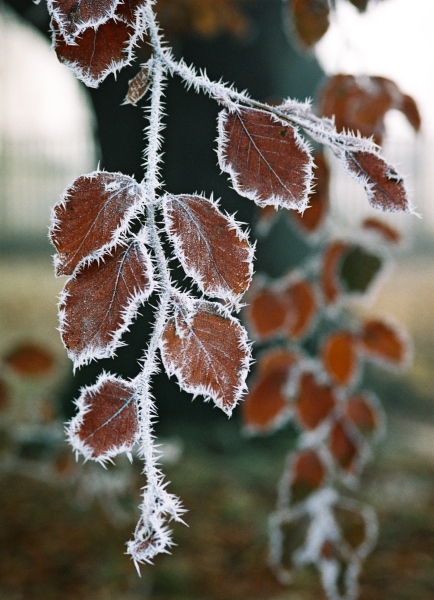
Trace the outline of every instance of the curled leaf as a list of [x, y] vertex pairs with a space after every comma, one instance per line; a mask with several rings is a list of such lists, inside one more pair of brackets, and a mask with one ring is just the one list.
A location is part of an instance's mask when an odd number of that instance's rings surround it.
[[256, 377], [249, 385], [249, 391], [242, 405], [242, 412], [244, 425], [250, 431], [263, 433], [274, 429], [285, 421], [285, 417], [289, 416], [289, 404], [285, 389], [290, 373], [298, 362], [298, 356], [289, 351], [276, 349], [265, 352], [258, 360]]
[[135, 106], [146, 94], [150, 86], [152, 80], [151, 75], [151, 69], [152, 59], [150, 59], [141, 69], [134, 78], [129, 81], [128, 92], [124, 101], [124, 104], [130, 103]]
[[400, 242], [401, 238], [401, 234], [397, 230], [387, 223], [376, 218], [372, 217], [368, 217], [363, 221], [362, 226], [365, 229], [377, 233], [383, 240], [387, 242], [396, 244]]
[[219, 117], [218, 156], [221, 169], [230, 174], [233, 186], [238, 193], [252, 200], [261, 208], [269, 205], [302, 211], [307, 207], [312, 175], [312, 159], [306, 143], [293, 127], [273, 115], [262, 110], [238, 107], [231, 112], [222, 110]]
[[412, 212], [412, 208], [402, 179], [393, 166], [388, 163], [378, 155], [370, 152], [346, 152], [344, 156], [344, 164], [349, 174], [363, 185], [367, 193], [369, 202], [373, 208], [390, 212]]
[[253, 251], [249, 244], [247, 237], [233, 218], [223, 215], [212, 201], [197, 195], [167, 195], [164, 204], [164, 214], [167, 232], [173, 243], [175, 252], [188, 276], [193, 278], [202, 292], [208, 295], [235, 302], [243, 295], [251, 280], [253, 272]]
[[361, 351], [369, 358], [378, 360], [387, 364], [395, 366], [404, 366], [407, 356], [408, 345], [400, 328], [396, 326], [378, 319], [369, 319], [364, 324], [359, 339], [360, 347]]
[[93, 360], [113, 356], [115, 351], [122, 343], [120, 339], [134, 319], [138, 306], [151, 294], [153, 287], [152, 266], [145, 247], [139, 240], [135, 239], [125, 247], [118, 248], [112, 255], [105, 256], [101, 265], [97, 260], [86, 266], [67, 281], [59, 303], [61, 332], [62, 339], [76, 368]]
[[195, 301], [192, 306], [179, 305], [174, 316], [169, 320], [162, 335], [160, 346], [163, 363], [169, 376], [175, 375], [181, 388], [195, 395], [200, 394], [212, 399], [216, 405], [229, 415], [243, 394], [250, 361], [250, 352], [246, 332], [239, 322], [228, 314], [219, 304], [205, 301]]
[[77, 402], [79, 412], [71, 421], [68, 428], [68, 437], [72, 446], [86, 458], [102, 462], [122, 452], [130, 452], [139, 435], [139, 427], [134, 385], [112, 375], [102, 374], [95, 385], [83, 389], [80, 397]]
[[78, 177], [65, 191], [61, 199], [54, 207], [52, 213], [52, 224], [50, 230], [50, 238], [58, 253], [55, 257], [56, 275], [71, 275], [78, 265], [99, 258], [118, 244], [122, 234], [127, 231], [131, 221], [142, 208], [143, 201], [140, 185], [132, 178], [123, 174], [97, 171]]

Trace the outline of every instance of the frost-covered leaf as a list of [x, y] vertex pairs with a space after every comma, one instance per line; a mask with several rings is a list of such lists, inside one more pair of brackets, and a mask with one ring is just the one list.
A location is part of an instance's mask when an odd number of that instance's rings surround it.
[[359, 447], [358, 444], [351, 433], [344, 420], [337, 420], [332, 426], [329, 437], [329, 449], [331, 454], [336, 462], [342, 470], [352, 473], [354, 473], [357, 468], [357, 462], [360, 457]]
[[317, 168], [314, 172], [315, 177], [314, 181], [315, 185], [309, 199], [309, 206], [303, 214], [294, 211], [289, 214], [292, 221], [302, 233], [309, 236], [316, 233], [320, 229], [323, 224], [329, 208], [329, 187], [330, 171], [324, 156], [322, 153], [316, 152], [314, 155], [314, 163]]
[[96, 28], [103, 23], [114, 16], [119, 0], [47, 0], [49, 11], [56, 21], [62, 34], [69, 43], [73, 42], [76, 35], [81, 31], [89, 27]]
[[354, 337], [350, 332], [344, 331], [338, 331], [329, 335], [323, 344], [321, 351], [322, 362], [326, 371], [334, 383], [342, 386], [347, 385], [354, 379], [358, 364], [358, 358], [356, 350], [356, 343]]
[[53, 369], [54, 363], [54, 358], [50, 351], [39, 345], [32, 343], [22, 343], [6, 354], [3, 358], [3, 363], [20, 376], [30, 376], [30, 377], [47, 375]]
[[117, 5], [114, 17], [104, 22], [95, 29], [90, 27], [82, 31], [74, 40], [73, 44], [68, 43], [61, 34], [56, 22], [52, 21], [53, 39], [53, 45], [59, 60], [74, 71], [77, 77], [90, 87], [96, 87], [111, 73], [115, 73], [131, 62], [133, 56], [132, 51], [139, 37], [143, 32], [143, 19], [137, 18], [137, 10], [143, 5], [143, 0], [125, 0]]
[[198, 195], [167, 195], [164, 202], [164, 214], [167, 232], [173, 243], [175, 252], [188, 276], [193, 278], [202, 292], [208, 295], [235, 302], [242, 296], [250, 283], [253, 271], [253, 250], [250, 246], [246, 235], [232, 217], [225, 216], [219, 210], [214, 202]]
[[67, 281], [59, 303], [62, 339], [76, 368], [93, 360], [113, 356], [115, 351], [122, 343], [120, 339], [135, 317], [138, 306], [151, 294], [153, 287], [152, 266], [145, 247], [139, 240], [135, 239], [125, 247], [120, 247], [111, 254], [106, 256], [100, 261], [95, 261], [86, 266]]
[[78, 265], [99, 258], [119, 243], [122, 234], [127, 231], [131, 221], [138, 213], [142, 207], [143, 202], [141, 188], [133, 178], [122, 174], [95, 171], [89, 174], [78, 177], [65, 191], [61, 199], [55, 206], [52, 213], [52, 224], [49, 237], [59, 253], [55, 257], [56, 275], [70, 275]]
[[362, 226], [365, 230], [374, 232], [378, 234], [383, 240], [387, 242], [396, 244], [401, 241], [401, 234], [397, 230], [387, 223], [378, 219], [374, 217], [368, 217], [363, 221]]
[[123, 452], [130, 452], [139, 435], [139, 425], [134, 386], [128, 382], [117, 377], [103, 373], [99, 378], [96, 384], [83, 389], [77, 403], [79, 410], [78, 414], [73, 418], [68, 427], [68, 437], [71, 445], [87, 459], [97, 460], [102, 462]]
[[340, 264], [345, 251], [348, 247], [347, 242], [337, 241], [331, 243], [325, 250], [323, 260], [323, 264], [320, 276], [321, 285], [323, 294], [326, 301], [329, 304], [336, 302], [342, 290], [340, 286], [338, 276]]
[[346, 419], [354, 425], [363, 434], [367, 436], [372, 436], [379, 428], [381, 423], [381, 419], [377, 409], [372, 403], [369, 398], [361, 394], [357, 394], [347, 399], [345, 403], [344, 412]]
[[197, 301], [192, 304], [178, 306], [174, 316], [168, 322], [163, 333], [160, 346], [164, 366], [169, 376], [175, 375], [181, 388], [195, 395], [200, 394], [212, 399], [216, 405], [229, 415], [243, 394], [250, 361], [250, 351], [246, 332], [239, 322], [235, 319], [217, 303]]
[[403, 331], [397, 326], [379, 319], [371, 319], [364, 322], [359, 339], [360, 349], [366, 356], [372, 360], [376, 359], [382, 363], [400, 367], [405, 365], [408, 353], [408, 344]]
[[393, 166], [388, 163], [378, 155], [368, 152], [346, 152], [343, 157], [344, 165], [349, 174], [363, 185], [367, 193], [368, 199], [371, 206], [376, 209], [391, 212], [412, 212], [412, 208], [402, 179]]
[[358, 293], [362, 294], [366, 293], [376, 280], [382, 268], [382, 259], [376, 254], [359, 245], [352, 245], [346, 249], [342, 257], [339, 272], [339, 280], [345, 293]]
[[292, 280], [290, 277], [287, 284], [282, 291], [282, 295], [286, 302], [287, 306], [287, 314], [284, 327], [290, 339], [298, 340], [308, 333], [313, 323], [316, 312], [316, 300], [314, 291], [310, 282], [303, 280]]
[[311, 494], [315, 491], [324, 483], [327, 472], [326, 467], [316, 451], [311, 449], [306, 449], [296, 453], [293, 459], [291, 467], [290, 484], [290, 497], [291, 505], [305, 500]]
[[296, 403], [297, 411], [297, 415], [303, 427], [310, 429], [314, 429], [329, 416], [335, 405], [336, 401], [333, 391], [331, 387], [317, 382], [313, 373], [305, 373], [300, 377], [298, 396]]
[[135, 106], [146, 94], [152, 81], [151, 74], [151, 69], [152, 59], [150, 59], [141, 69], [134, 78], [129, 81], [128, 91], [124, 103], [125, 104], [129, 103]]
[[230, 174], [233, 186], [238, 193], [252, 200], [261, 207], [268, 205], [277, 206], [303, 211], [307, 206], [312, 176], [312, 159], [307, 145], [294, 128], [273, 115], [262, 110], [238, 107], [232, 111], [222, 110], [219, 117], [218, 157], [221, 169]]
[[328, 0], [289, 0], [289, 9], [292, 14], [292, 22], [295, 33], [298, 39], [303, 46], [309, 48], [321, 39], [328, 29], [330, 23], [329, 18], [330, 9]]
[[249, 385], [249, 391], [242, 405], [242, 412], [244, 425], [248, 431], [263, 433], [274, 429], [285, 422], [289, 414], [290, 406], [285, 388], [292, 370], [299, 362], [298, 356], [293, 352], [287, 350], [276, 349], [265, 352], [258, 360], [257, 367], [257, 373], [254, 379]]
[[265, 340], [273, 337], [283, 331], [283, 327], [287, 316], [287, 309], [285, 300], [280, 294], [273, 290], [259, 284], [252, 292], [249, 296], [249, 304], [246, 311], [246, 318], [248, 322], [249, 328], [252, 332], [255, 339], [260, 340]]

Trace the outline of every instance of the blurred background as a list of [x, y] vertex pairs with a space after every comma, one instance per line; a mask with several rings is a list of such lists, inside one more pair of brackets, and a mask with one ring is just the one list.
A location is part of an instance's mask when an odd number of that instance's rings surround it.
[[[81, 370], [74, 378], [57, 330], [56, 302], [65, 281], [54, 277], [47, 233], [51, 207], [72, 179], [98, 167], [142, 178], [143, 110], [120, 104], [138, 67], [125, 68], [116, 79], [109, 77], [98, 90], [86, 90], [56, 58], [50, 47], [48, 15], [43, 3], [36, 5], [29, 0], [11, 0], [0, 5], [0, 598], [10, 600], [71, 600], [81, 598], [136, 600], [144, 598], [232, 600], [239, 599], [299, 600], [324, 597], [314, 571], [301, 571], [290, 590], [280, 587], [267, 566], [267, 517], [276, 504], [276, 488], [287, 453], [297, 438], [292, 425], [265, 439], [242, 436], [239, 414], [229, 421], [210, 406], [180, 393], [173, 381], [157, 377], [155, 392], [160, 418], [155, 430], [163, 445], [163, 466], [172, 491], [183, 498], [189, 527], [176, 526], [174, 554], [157, 558], [155, 566], [143, 568], [141, 579], [123, 552], [136, 522], [135, 506], [141, 484], [139, 464], [110, 469], [102, 476], [100, 467], [76, 467], [71, 451], [64, 443], [62, 422], [72, 415], [79, 386], [92, 383], [102, 367], [127, 377], [135, 375], [152, 312], [144, 308], [116, 361], [104, 361]], [[419, 218], [407, 215], [380, 215], [403, 233], [407, 243], [394, 254], [395, 268], [389, 271], [371, 304], [354, 310], [392, 316], [408, 330], [414, 343], [414, 360], [409, 372], [397, 375], [369, 369], [365, 378], [384, 404], [389, 431], [363, 475], [358, 497], [376, 508], [380, 523], [380, 538], [361, 575], [361, 599], [428, 600], [434, 597], [434, 252], [434, 69], [433, 6], [425, 0], [386, 0], [373, 4], [362, 16], [348, 2], [339, 2], [329, 30], [314, 51], [302, 52], [292, 38], [282, 0], [160, 0], [158, 14], [177, 55], [206, 69], [211, 77], [231, 82], [261, 101], [314, 97], [326, 74], [339, 72], [388, 76], [417, 101], [422, 115], [422, 132], [416, 136], [401, 114], [393, 110], [387, 117], [384, 154], [405, 174]], [[164, 178], [170, 192], [200, 191], [222, 197], [222, 205], [253, 227], [258, 214], [249, 202], [236, 196], [218, 170], [215, 149], [217, 106], [210, 100], [185, 91], [177, 79], [168, 83]], [[335, 164], [332, 169], [330, 222], [337, 234], [347, 235], [372, 213], [363, 191]], [[297, 265], [307, 247], [296, 231], [278, 221], [270, 237], [257, 245], [257, 270], [276, 276]], [[146, 45], [137, 50], [139, 63], [147, 59]]]

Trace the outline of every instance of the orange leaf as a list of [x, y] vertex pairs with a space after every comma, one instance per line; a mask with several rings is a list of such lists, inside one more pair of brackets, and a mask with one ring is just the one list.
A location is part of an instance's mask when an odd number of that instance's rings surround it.
[[394, 228], [385, 222], [373, 217], [369, 217], [364, 220], [362, 224], [363, 228], [374, 231], [380, 235], [385, 241], [393, 243], [399, 243], [401, 239], [401, 234]]
[[292, 368], [298, 363], [298, 357], [292, 352], [285, 350], [272, 350], [263, 354], [260, 358], [257, 365], [257, 377], [249, 386], [249, 391], [242, 405], [242, 413], [245, 426], [250, 430], [265, 432], [275, 428], [278, 423], [282, 422], [289, 407], [288, 401], [284, 393], [284, 388]]
[[347, 385], [354, 377], [357, 365], [357, 358], [356, 347], [354, 337], [351, 333], [344, 331], [338, 331], [328, 336], [325, 341], [321, 350], [322, 361], [326, 371], [334, 383], [340, 385]]
[[293, 23], [297, 37], [303, 45], [309, 48], [322, 38], [328, 29], [330, 23], [329, 18], [330, 9], [328, 0], [290, 0], [289, 4], [289, 8], [292, 12]]
[[252, 290], [252, 294], [249, 299], [249, 305], [246, 311], [246, 317], [255, 339], [260, 340], [268, 339], [282, 332], [287, 315], [287, 307], [284, 298], [278, 293], [269, 289], [263, 288], [256, 290]]
[[333, 426], [330, 432], [329, 443], [329, 448], [332, 455], [340, 467], [344, 470], [350, 472], [354, 472], [355, 468], [355, 461], [359, 456], [359, 450], [357, 445], [349, 433], [348, 430], [343, 421], [336, 421]]
[[312, 160], [306, 143], [293, 128], [273, 115], [262, 110], [238, 107], [232, 112], [225, 110], [221, 111], [219, 119], [219, 163], [222, 170], [230, 174], [234, 188], [240, 194], [249, 198], [263, 208], [267, 205], [280, 206], [290, 209], [304, 210], [307, 206], [312, 174]]
[[290, 338], [294, 339], [298, 339], [304, 336], [308, 331], [313, 322], [316, 312], [316, 303], [314, 291], [312, 285], [307, 281], [302, 280], [290, 283], [283, 291], [282, 294], [287, 304], [287, 316], [285, 322], [285, 328], [288, 333]]
[[294, 503], [302, 501], [323, 484], [327, 471], [322, 461], [315, 450], [306, 449], [297, 453], [293, 462], [293, 469], [291, 481], [291, 501]]
[[139, 426], [134, 385], [112, 375], [102, 374], [94, 386], [84, 388], [77, 402], [79, 411], [69, 424], [68, 435], [70, 442], [74, 448], [82, 453], [85, 458], [100, 461], [104, 461], [123, 452], [130, 452], [139, 435]]
[[335, 405], [335, 398], [331, 387], [326, 385], [316, 383], [315, 376], [311, 373], [305, 373], [300, 377], [299, 392], [297, 403], [297, 411], [300, 422], [306, 429], [314, 429], [323, 421], [328, 417]]
[[61, 200], [54, 206], [50, 234], [51, 240], [58, 252], [55, 258], [56, 275], [70, 275], [78, 265], [93, 258], [97, 258], [118, 244], [121, 234], [127, 231], [130, 222], [141, 208], [141, 189], [135, 180], [120, 173], [96, 172], [87, 175], [80, 176], [66, 190]]
[[406, 343], [403, 338], [402, 332], [397, 327], [378, 319], [372, 319], [365, 322], [359, 339], [362, 352], [369, 358], [373, 359], [377, 358], [381, 361], [395, 365], [402, 366], [406, 358]]
[[195, 395], [200, 394], [212, 399], [216, 405], [229, 415], [242, 395], [245, 385], [250, 359], [250, 354], [246, 332], [239, 322], [228, 314], [219, 304], [202, 301], [194, 301], [190, 307], [183, 305], [177, 309], [174, 317], [169, 320], [165, 328], [160, 345], [163, 362], [169, 376], [175, 375], [181, 388]]
[[344, 163], [349, 173], [363, 185], [367, 193], [368, 199], [372, 207], [380, 210], [392, 212], [411, 212], [411, 207], [403, 181], [394, 168], [378, 155], [368, 152], [346, 152], [344, 158]]
[[346, 400], [344, 413], [346, 418], [364, 434], [367, 435], [371, 435], [379, 426], [379, 416], [376, 410], [369, 401], [369, 400], [362, 395], [355, 395]]
[[253, 252], [246, 235], [232, 218], [223, 215], [212, 201], [197, 195], [181, 195], [175, 196], [167, 195], [164, 204], [164, 213], [167, 231], [172, 241], [177, 256], [187, 274], [194, 279], [201, 291], [207, 295], [235, 301], [241, 297], [250, 283], [253, 271]]
[[349, 247], [347, 243], [339, 241], [336, 241], [329, 245], [325, 251], [324, 256], [320, 279], [323, 292], [325, 299], [328, 304], [334, 303], [337, 299], [341, 291], [338, 278], [340, 263], [343, 257], [344, 253]]
[[119, 248], [101, 264], [95, 261], [88, 265], [67, 281], [59, 304], [62, 339], [75, 366], [85, 364], [94, 359], [110, 357], [122, 343], [120, 339], [133, 320], [138, 307], [151, 293], [153, 288], [151, 263], [144, 245], [136, 239], [124, 248]]
[[2, 359], [7, 366], [21, 376], [43, 376], [50, 372], [54, 365], [54, 359], [52, 355], [49, 351], [42, 347], [32, 343], [22, 343]]

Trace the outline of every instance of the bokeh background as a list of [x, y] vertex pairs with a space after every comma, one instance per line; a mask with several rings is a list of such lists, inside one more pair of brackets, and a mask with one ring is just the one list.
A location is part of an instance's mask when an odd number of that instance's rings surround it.
[[[76, 469], [70, 449], [63, 442], [62, 422], [72, 416], [79, 386], [93, 382], [101, 367], [129, 376], [135, 375], [151, 312], [144, 308], [117, 360], [90, 366], [73, 375], [57, 331], [56, 301], [65, 281], [54, 278], [47, 230], [51, 208], [62, 190], [77, 176], [100, 167], [142, 178], [143, 110], [121, 105], [135, 67], [105, 81], [98, 90], [87, 91], [57, 60], [49, 45], [47, 9], [26, 0], [0, 2], [0, 409], [0, 598], [9, 600], [142, 599], [228, 600], [243, 599], [296, 600], [320, 598], [323, 593], [313, 570], [299, 573], [290, 589], [280, 587], [267, 567], [267, 519], [276, 502], [276, 486], [287, 454], [297, 437], [290, 425], [271, 437], [251, 438], [242, 435], [239, 414], [230, 421], [197, 398], [194, 402], [164, 377], [157, 378], [155, 389], [160, 418], [155, 430], [163, 445], [163, 466], [172, 491], [183, 498], [189, 527], [175, 526], [175, 551], [143, 569], [140, 580], [124, 551], [136, 520], [134, 505], [140, 489], [139, 465], [120, 465], [104, 474], [89, 465]], [[419, 102], [424, 126], [417, 138], [399, 113], [389, 114], [384, 153], [407, 177], [415, 206], [422, 217], [389, 215], [384, 218], [403, 232], [407, 243], [395, 254], [395, 268], [389, 271], [371, 304], [353, 307], [359, 312], [390, 315], [408, 330], [414, 343], [413, 364], [405, 375], [369, 370], [365, 376], [384, 404], [389, 431], [362, 477], [357, 496], [376, 507], [381, 531], [377, 546], [367, 561], [361, 580], [361, 599], [428, 600], [434, 598], [434, 254], [434, 40], [429, 28], [434, 16], [434, 7], [425, 0], [384, 0], [361, 16], [347, 3], [341, 2], [329, 31], [314, 52], [304, 53], [295, 46], [283, 17], [281, 0], [246, 0], [242, 2], [190, 1], [190, 12], [181, 11], [184, 0], [161, 0], [160, 14], [177, 56], [206, 69], [210, 76], [232, 82], [262, 101], [314, 97], [326, 73], [347, 72], [389, 76]], [[168, 85], [164, 177], [171, 192], [200, 191], [222, 197], [223, 206], [254, 227], [256, 213], [249, 202], [236, 196], [218, 170], [215, 149], [217, 105], [186, 90], [177, 80]], [[302, 238], [279, 220], [268, 239], [258, 244], [256, 269], [277, 276], [298, 263], [306, 250]], [[360, 188], [334, 167], [331, 186], [331, 219], [337, 232], [349, 234], [371, 211]], [[138, 50], [138, 59], [146, 60], [146, 46]]]

